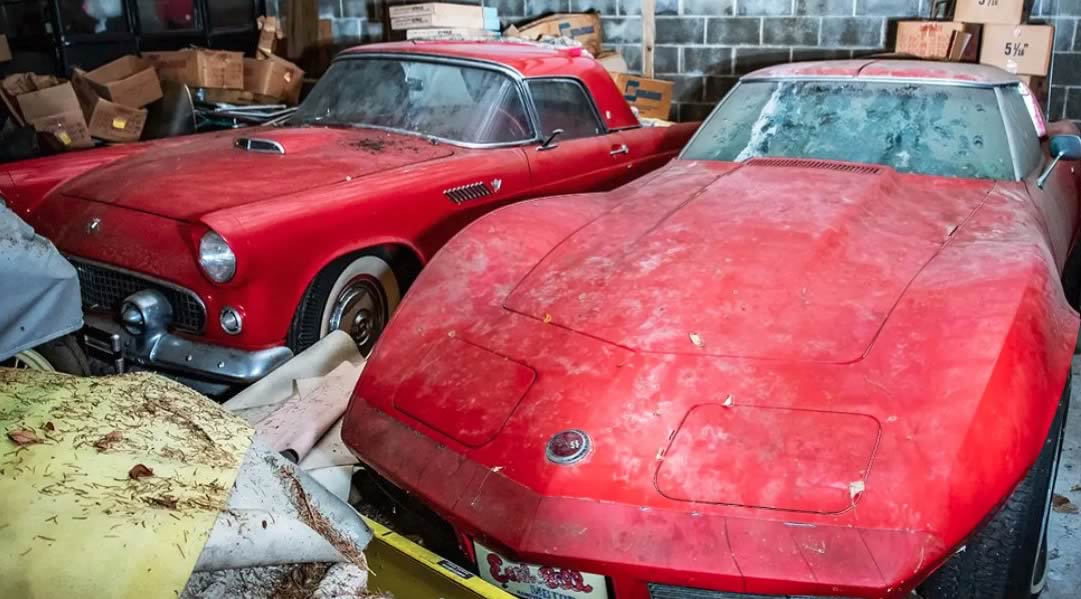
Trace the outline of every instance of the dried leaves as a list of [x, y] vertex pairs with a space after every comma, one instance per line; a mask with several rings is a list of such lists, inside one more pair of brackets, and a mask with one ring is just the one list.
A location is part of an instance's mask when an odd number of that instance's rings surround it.
[[1054, 494], [1052, 500], [1052, 508], [1056, 513], [1077, 514], [1081, 509], [1075, 504], [1070, 501], [1070, 499], [1062, 495]]
[[137, 464], [129, 470], [128, 477], [133, 480], [136, 480], [154, 476], [154, 473], [152, 469], [142, 464]]
[[9, 430], [7, 434], [10, 440], [18, 446], [22, 447], [33, 444], [41, 443], [42, 441], [35, 432], [29, 429], [21, 428]]
[[111, 448], [113, 444], [122, 440], [123, 436], [119, 431], [115, 430], [104, 436], [92, 445], [100, 451], [105, 451]]
[[178, 498], [171, 495], [164, 495], [159, 497], [148, 497], [144, 499], [148, 504], [172, 510], [176, 510], [178, 503]]

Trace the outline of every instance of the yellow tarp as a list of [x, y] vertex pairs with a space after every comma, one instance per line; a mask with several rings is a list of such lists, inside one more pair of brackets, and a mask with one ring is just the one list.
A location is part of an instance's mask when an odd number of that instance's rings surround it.
[[[247, 424], [198, 393], [160, 376], [143, 373], [101, 378], [78, 378], [60, 374], [0, 369], [0, 596], [26, 598], [175, 598], [183, 588], [220, 510], [224, 507], [253, 432]], [[136, 467], [139, 463], [153, 471], [151, 477]]]

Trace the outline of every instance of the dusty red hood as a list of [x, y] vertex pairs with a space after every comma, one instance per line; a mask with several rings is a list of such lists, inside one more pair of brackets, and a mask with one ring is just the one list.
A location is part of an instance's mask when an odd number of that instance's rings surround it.
[[[64, 194], [130, 208], [181, 220], [190, 220], [211, 211], [240, 205], [328, 185], [378, 172], [452, 155], [453, 149], [445, 145], [434, 145], [420, 138], [364, 129], [290, 128], [257, 128], [191, 137], [190, 141], [143, 153], [111, 163], [77, 178], [62, 188]], [[243, 137], [276, 141], [285, 149], [284, 155], [244, 150], [234, 147], [234, 140]]]
[[522, 279], [504, 302], [506, 308], [638, 351], [832, 362], [854, 361], [863, 355], [907, 285], [991, 189], [991, 184], [944, 188], [935, 184], [901, 179], [891, 170], [862, 166], [782, 160], [756, 160], [723, 176], [704, 168], [679, 169], [679, 177], [663, 177], [631, 193], [635, 196], [567, 238]]

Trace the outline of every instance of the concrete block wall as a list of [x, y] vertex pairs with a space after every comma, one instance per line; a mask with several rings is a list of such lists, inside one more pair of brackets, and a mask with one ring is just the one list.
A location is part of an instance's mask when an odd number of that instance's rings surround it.
[[[897, 20], [927, 15], [932, 0], [656, 0], [656, 42], [655, 67], [658, 77], [675, 82], [673, 120], [702, 120], [742, 74], [773, 64], [794, 61], [858, 57], [892, 48]], [[1048, 113], [1052, 119], [1081, 117], [1081, 0], [1032, 0], [1031, 22], [1049, 22], [1056, 26], [1054, 67]], [[602, 16], [606, 45], [620, 50], [633, 71], [641, 67], [641, 0], [483, 0], [484, 5], [497, 7], [504, 25], [520, 23], [543, 13], [595, 10]], [[336, 42], [380, 41], [382, 34], [380, 16], [388, 0], [319, 0], [321, 17], [333, 19]], [[268, 7], [282, 5], [288, 0], [268, 0]]]

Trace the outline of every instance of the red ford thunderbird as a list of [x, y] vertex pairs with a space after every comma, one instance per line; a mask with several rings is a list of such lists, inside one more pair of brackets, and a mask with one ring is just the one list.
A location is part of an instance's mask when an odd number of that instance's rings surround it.
[[[349, 332], [363, 351], [369, 351], [406, 289], [431, 256], [467, 223], [498, 206], [537, 196], [611, 189], [663, 165], [686, 143], [696, 126], [642, 127], [602, 66], [579, 49], [545, 47], [527, 43], [413, 42], [364, 46], [342, 53], [294, 115], [280, 126], [217, 133], [22, 163], [0, 174], [0, 192], [72, 261], [80, 275], [90, 346], [106, 352], [108, 359], [165, 371], [211, 394], [255, 380], [335, 328]], [[71, 178], [53, 190], [57, 179]]]
[[1030, 598], [1047, 580], [1046, 525], [1069, 388], [1067, 375], [1078, 330], [1076, 249], [1081, 138], [1073, 124], [1046, 125], [1027, 89], [1003, 71], [983, 66], [858, 60], [777, 67], [748, 75], [717, 108], [679, 157], [664, 169], [614, 191], [525, 202], [491, 213], [458, 235], [422, 273], [377, 346], [347, 413], [343, 438], [365, 464], [371, 496], [436, 523], [465, 565], [522, 598], [737, 599], [744, 597], [905, 597], [917, 586], [924, 598]]

